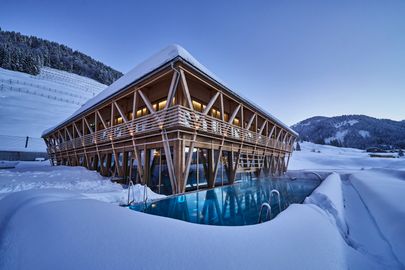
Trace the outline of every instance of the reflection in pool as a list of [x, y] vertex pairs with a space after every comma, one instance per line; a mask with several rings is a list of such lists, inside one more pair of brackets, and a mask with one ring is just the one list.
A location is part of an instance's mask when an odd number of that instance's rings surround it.
[[[268, 202], [271, 206], [271, 218], [273, 218], [280, 212], [279, 207], [283, 210], [291, 203], [302, 203], [305, 198], [320, 184], [320, 180], [310, 179], [299, 179], [293, 180], [264, 178], [266, 179], [244, 181], [228, 186], [224, 186], [208, 190], [204, 190], [170, 197], [157, 201], [147, 205], [142, 204], [130, 206], [131, 209], [155, 215], [178, 219], [189, 222], [201, 224], [232, 226], [250, 225], [258, 222], [259, 211], [262, 203]], [[271, 190], [275, 189], [279, 191], [281, 201], [279, 206], [277, 197], [274, 193], [270, 196]]]

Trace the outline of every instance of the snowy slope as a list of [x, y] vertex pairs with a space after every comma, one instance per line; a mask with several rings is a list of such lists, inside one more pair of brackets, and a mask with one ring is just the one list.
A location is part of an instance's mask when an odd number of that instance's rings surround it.
[[[43, 130], [52, 126], [64, 119], [70, 115], [89, 99], [101, 92], [106, 86], [91, 79], [70, 73], [49, 68], [42, 68], [40, 75], [34, 76], [24, 73], [7, 70], [0, 68], [0, 135], [18, 136], [23, 137], [27, 136], [39, 138]], [[45, 146], [43, 143], [35, 145], [33, 148], [25, 149], [18, 138], [4, 137], [0, 140], [0, 150], [29, 151], [45, 151]]]

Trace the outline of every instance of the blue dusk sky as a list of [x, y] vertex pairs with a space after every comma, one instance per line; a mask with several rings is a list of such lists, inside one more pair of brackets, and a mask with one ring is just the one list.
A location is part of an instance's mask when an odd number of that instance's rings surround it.
[[149, 56], [172, 43], [179, 43], [232, 88], [290, 125], [309, 117], [318, 115], [331, 116], [346, 114], [364, 114], [379, 118], [405, 120], [405, 1], [369, 1], [279, 0], [257, 1], [103, 1], [37, 1], [1, 0], [0, 26], [3, 30], [16, 31], [29, 35], [33, 35], [61, 43], [87, 54], [124, 73]]

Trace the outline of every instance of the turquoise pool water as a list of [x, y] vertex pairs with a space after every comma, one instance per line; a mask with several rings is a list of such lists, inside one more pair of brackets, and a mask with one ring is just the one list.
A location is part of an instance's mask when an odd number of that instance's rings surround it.
[[[271, 216], [267, 217], [263, 214], [263, 220], [265, 221], [275, 217], [281, 211], [287, 208], [289, 204], [296, 203], [302, 203], [307, 196], [320, 184], [320, 180], [310, 179], [298, 179], [294, 180], [282, 179], [268, 179], [249, 180], [240, 182], [233, 185], [218, 187], [213, 189], [198, 191], [170, 197], [151, 203], [147, 205], [141, 204], [130, 206], [132, 210], [144, 212], [149, 214], [172, 218], [194, 223], [212, 225], [233, 226], [237, 226], [257, 224], [261, 205], [265, 202], [271, 204]], [[274, 192], [270, 198], [270, 194], [273, 189], [279, 190], [281, 202], [279, 205], [277, 197]]]

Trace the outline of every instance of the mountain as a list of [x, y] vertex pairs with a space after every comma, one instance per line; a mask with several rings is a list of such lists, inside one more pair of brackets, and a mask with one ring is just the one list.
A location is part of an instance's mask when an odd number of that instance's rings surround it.
[[369, 147], [379, 147], [384, 149], [399, 148], [405, 148], [405, 121], [395, 121], [387, 119], [378, 119], [363, 115], [342, 115], [344, 116], [327, 117], [318, 116], [306, 119], [292, 126], [292, 129], [300, 134], [300, 140], [321, 144], [328, 144], [338, 146], [365, 149]]
[[27, 73], [33, 75], [38, 75], [43, 67], [48, 67], [87, 77], [106, 85], [109, 85], [123, 75], [122, 73], [78, 51], [72, 49], [64, 45], [60, 44], [33, 36], [27, 36], [16, 32], [2, 31], [0, 27], [0, 67], [5, 69]]

